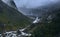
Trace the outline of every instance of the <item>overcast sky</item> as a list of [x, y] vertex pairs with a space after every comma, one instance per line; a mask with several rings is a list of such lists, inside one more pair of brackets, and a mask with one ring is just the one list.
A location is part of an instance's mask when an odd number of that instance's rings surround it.
[[[56, 2], [60, 1], [60, 0], [14, 0], [15, 3], [17, 7], [22, 7], [31, 8], [35, 8], [40, 6], [44, 6], [50, 4], [56, 3]], [[4, 2], [8, 4], [9, 2], [9, 0], [3, 0]]]
[[[27, 15], [28, 14], [29, 15], [30, 14], [31, 15], [31, 14], [35, 14], [36, 15], [36, 13], [37, 13], [37, 15], [39, 14], [40, 15], [41, 13], [40, 14], [38, 12], [34, 13], [34, 12], [29, 12], [29, 10], [26, 10], [26, 8], [37, 8], [37, 7], [46, 6], [46, 5], [54, 4], [54, 3], [60, 2], [60, 0], [14, 0], [14, 1], [19, 11], [25, 15]], [[9, 3], [9, 0], [2, 0], [7, 4]], [[21, 7], [25, 7], [25, 9], [21, 10]], [[32, 13], [30, 14], [30, 13]], [[10, 0], [11, 1], [11, 0]]]
[[[26, 8], [35, 8], [40, 6], [44, 6], [45, 5], [56, 3], [58, 0], [14, 0], [15, 3], [16, 3], [17, 7], [24, 7], [25, 6]], [[60, 1], [60, 0], [59, 1]]]

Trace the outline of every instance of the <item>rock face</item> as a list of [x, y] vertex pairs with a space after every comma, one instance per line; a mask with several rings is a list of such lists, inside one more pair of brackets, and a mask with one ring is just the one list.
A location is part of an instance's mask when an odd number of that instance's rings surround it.
[[16, 6], [13, 0], [3, 0], [1, 1], [7, 4], [7, 5], [11, 7], [16, 8]]
[[6, 24], [5, 28], [8, 30], [12, 29], [16, 29], [20, 27], [23, 27], [29, 24], [30, 23], [30, 19], [22, 14], [18, 11], [15, 9], [10, 7], [4, 3], [0, 0], [0, 22], [3, 22], [1, 23]]

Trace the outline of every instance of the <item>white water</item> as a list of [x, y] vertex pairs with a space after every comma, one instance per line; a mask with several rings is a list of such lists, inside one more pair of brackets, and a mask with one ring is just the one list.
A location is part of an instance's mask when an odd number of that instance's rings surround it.
[[[30, 25], [22, 29], [19, 29], [19, 32], [21, 32], [21, 34], [17, 35], [17, 31], [12, 31], [6, 32], [4, 33], [5, 37], [16, 37], [20, 36], [18, 37], [25, 36], [31, 36], [33, 34], [23, 32], [27, 29], [28, 29], [28, 28]], [[37, 16], [36, 18], [33, 22], [32, 24], [37, 23], [39, 23], [40, 20]], [[1, 33], [0, 36], [1, 37], [3, 37]]]
[[[20, 9], [21, 9], [21, 7], [23, 7], [22, 12], [24, 15], [34, 15], [34, 14], [37, 14], [37, 15], [40, 14], [37, 12], [38, 13], [32, 12], [30, 11], [31, 8], [37, 8], [37, 7], [46, 6], [47, 5], [53, 4], [58, 2], [58, 0], [42, 0], [42, 1], [41, 0], [36, 0], [36, 1], [35, 0], [14, 0], [15, 3], [18, 9], [21, 11]], [[10, 32], [7, 32], [3, 34], [7, 34], [6, 37], [9, 37], [12, 36], [12, 37], [17, 37], [17, 34], [16, 35], [17, 31], [10, 31]], [[27, 29], [27, 27], [26, 28], [20, 29], [21, 34], [19, 35], [18, 36], [31, 36], [32, 35], [24, 32], [23, 32], [25, 29]], [[39, 23], [40, 19], [38, 17], [33, 21], [33, 23]], [[5, 1], [3, 0], [6, 4], [11, 5], [9, 4], [10, 1], [6, 0]], [[0, 34], [0, 36], [3, 36]], [[24, 10], [25, 10], [25, 13]], [[31, 1], [33, 1], [31, 2]], [[26, 9], [26, 10], [25, 9]], [[50, 17], [49, 18], [50, 18]], [[14, 32], [14, 33], [13, 32]]]
[[[16, 37], [20, 36], [18, 37], [25, 36], [31, 36], [31, 34], [23, 32], [24, 31], [19, 31], [22, 33], [19, 35], [17, 35], [17, 31], [9, 31], [11, 32], [6, 32], [4, 33], [5, 37]], [[1, 35], [0, 33], [0, 37], [3, 37], [2, 33]]]
[[38, 18], [37, 16], [36, 19], [32, 22], [34, 23], [38, 23], [40, 20], [39, 16]]

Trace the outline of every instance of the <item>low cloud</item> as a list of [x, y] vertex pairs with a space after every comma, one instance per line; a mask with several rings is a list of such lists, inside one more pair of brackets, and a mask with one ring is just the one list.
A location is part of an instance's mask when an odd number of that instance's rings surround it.
[[21, 7], [32, 8], [36, 8], [37, 7], [46, 5], [58, 2], [60, 0], [14, 0], [14, 1], [17, 6], [17, 7]]

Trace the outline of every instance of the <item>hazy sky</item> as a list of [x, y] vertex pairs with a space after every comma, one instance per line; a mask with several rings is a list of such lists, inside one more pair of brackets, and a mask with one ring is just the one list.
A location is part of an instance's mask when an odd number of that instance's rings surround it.
[[[35, 8], [48, 5], [58, 3], [56, 2], [60, 2], [60, 0], [14, 0], [15, 3], [19, 11], [25, 15], [28, 15], [26, 14], [31, 15], [30, 13], [32, 13], [32, 15], [35, 14], [36, 16], [36, 14], [39, 15], [37, 14], [42, 15], [41, 13], [39, 14], [40, 13], [35, 11], [35, 13], [34, 12], [30, 12], [30, 11], [26, 9], [28, 8]], [[7, 4], [9, 4], [9, 0], [2, 0]], [[22, 10], [21, 11], [21, 7], [26, 7]], [[11, 1], [12, 0], [10, 0], [10, 1]], [[42, 11], [42, 13], [43, 13], [43, 12]]]
[[46, 5], [56, 3], [58, 1], [60, 1], [60, 0], [14, 0], [15, 4], [16, 2], [17, 7], [24, 7], [25, 6], [27, 8], [33, 8]]
[[[21, 7], [32, 8], [36, 8], [37, 7], [46, 5], [55, 3], [59, 1], [60, 1], [60, 0], [14, 0], [15, 3], [17, 7]], [[1, 0], [3, 1], [8, 4], [9, 4], [9, 1], [11, 0]]]

